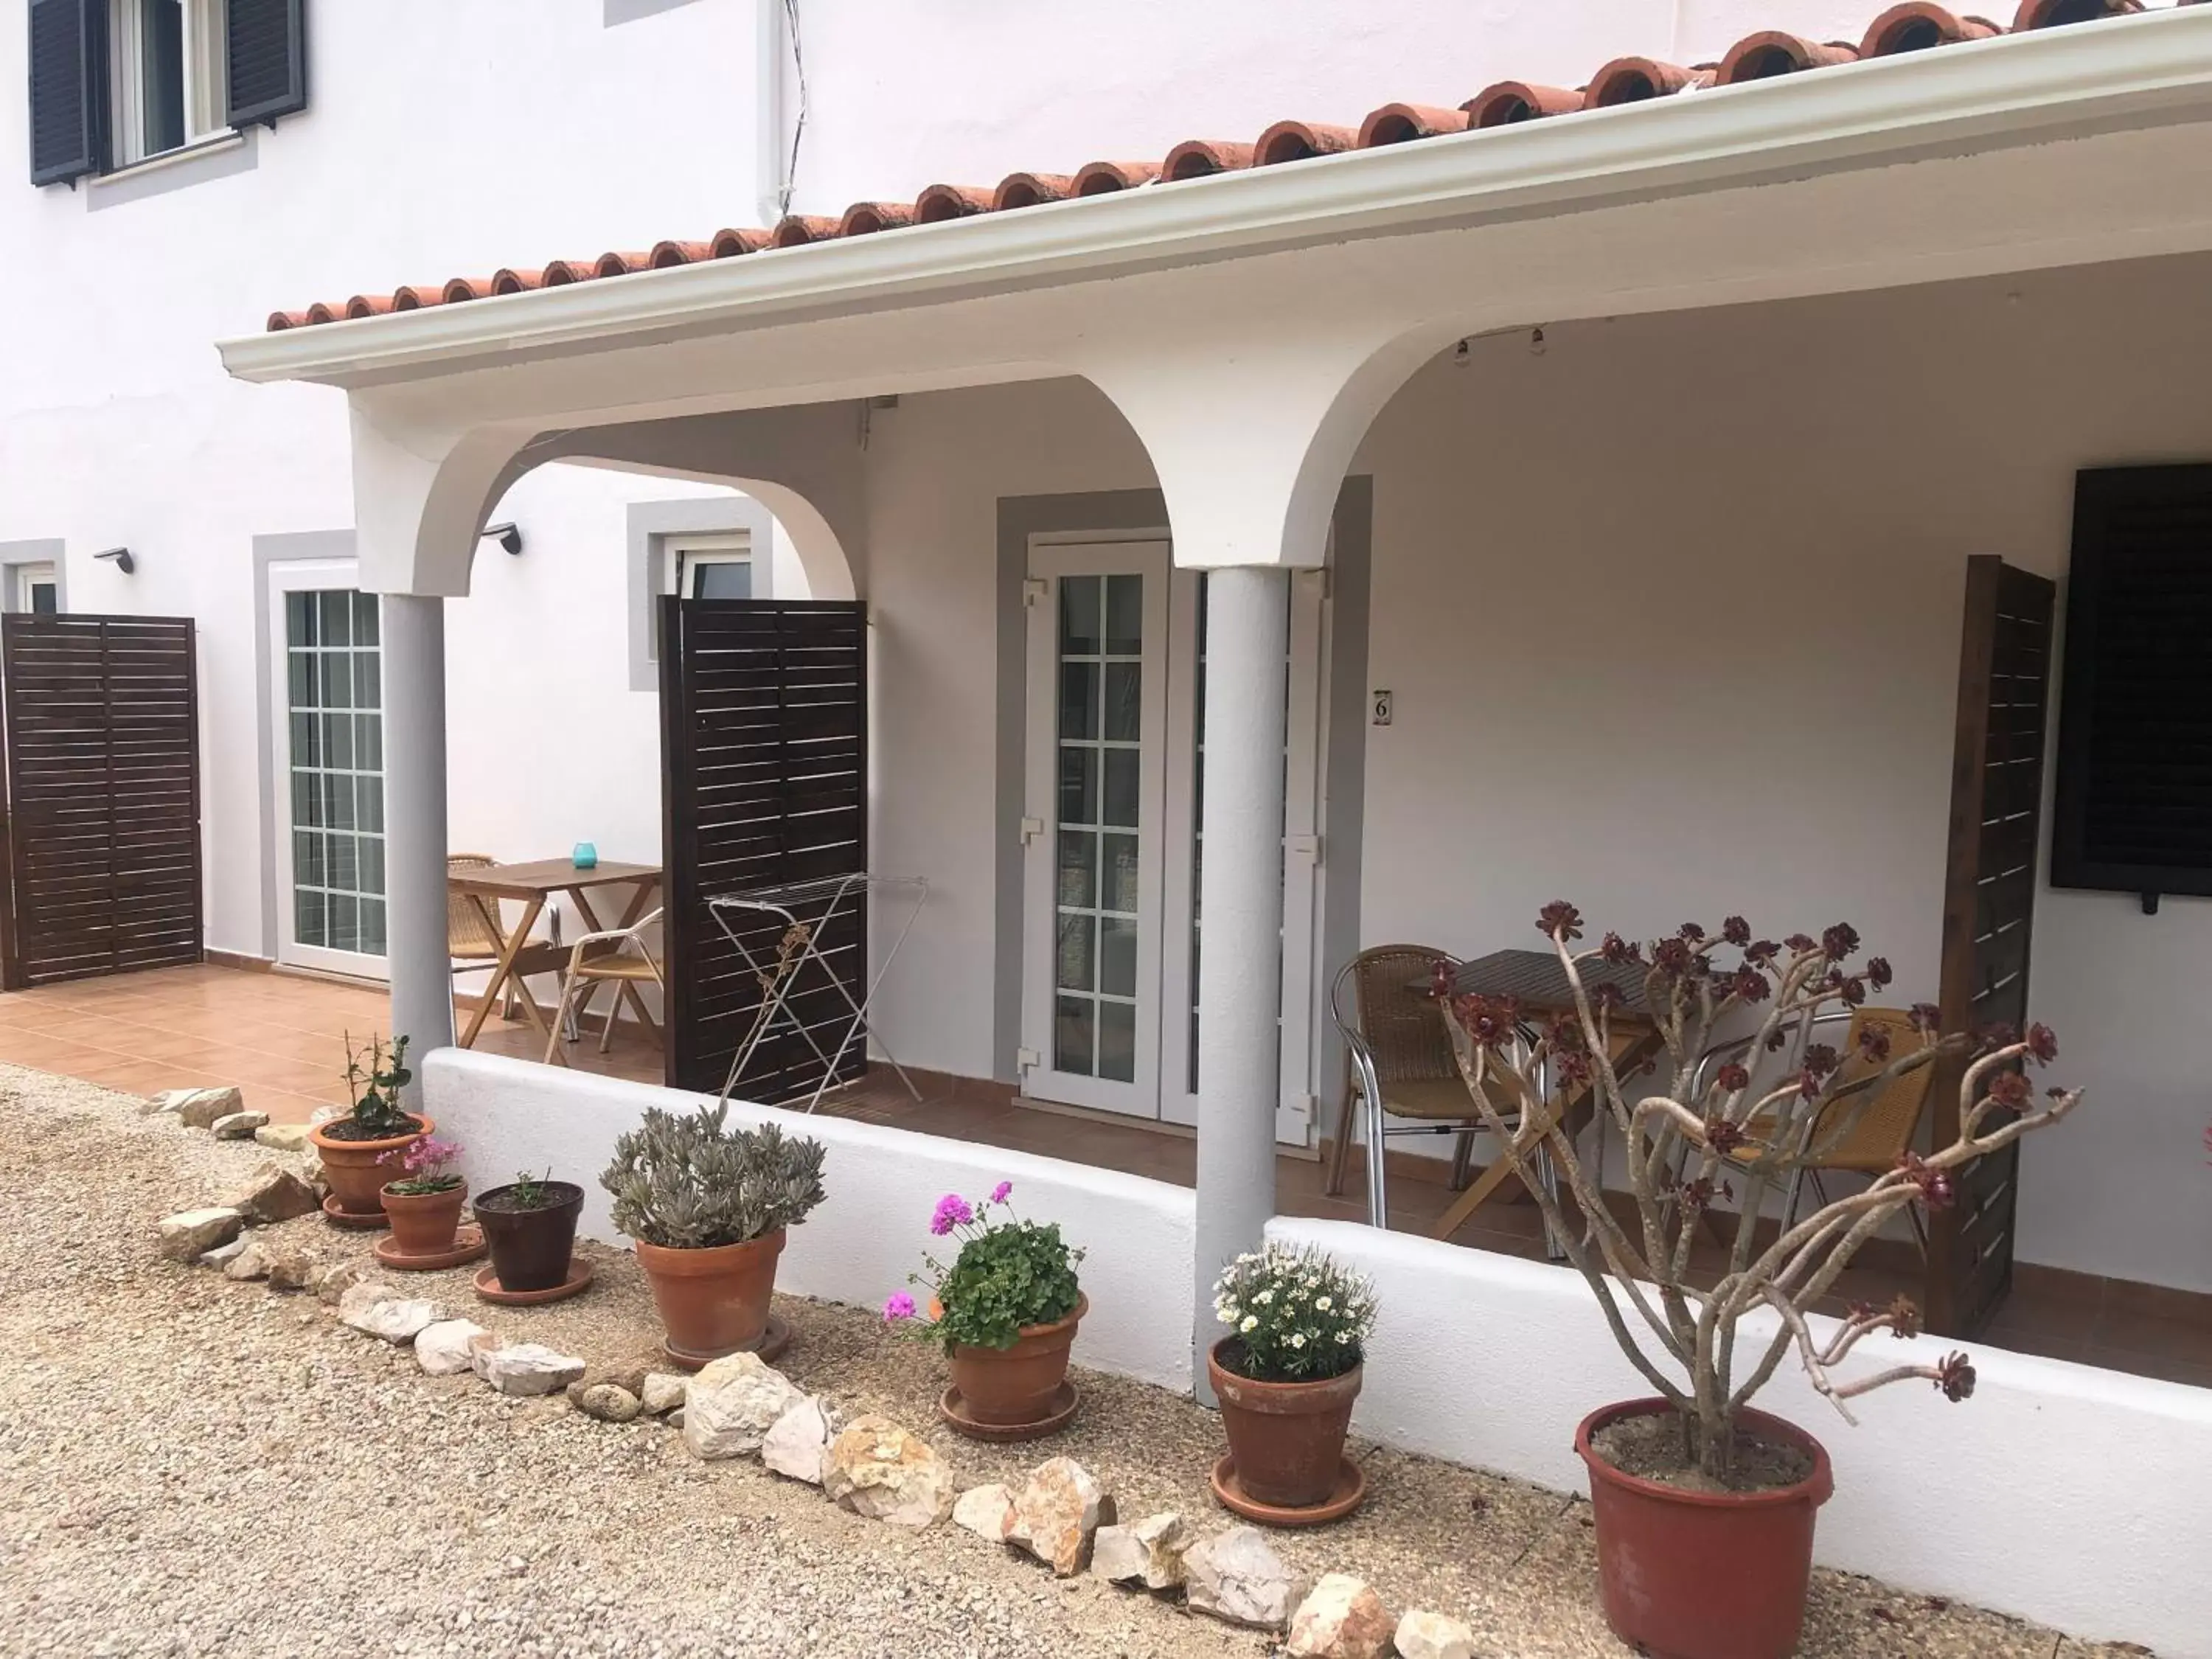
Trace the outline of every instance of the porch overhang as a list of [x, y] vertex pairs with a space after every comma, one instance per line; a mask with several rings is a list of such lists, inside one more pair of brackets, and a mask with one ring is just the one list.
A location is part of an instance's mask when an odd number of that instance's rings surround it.
[[[1949, 275], [2212, 246], [2212, 188], [2198, 125], [2212, 118], [2212, 9], [2192, 8], [2001, 38], [1577, 115], [1236, 172], [1201, 179], [492, 298], [228, 339], [218, 346], [228, 372], [248, 381], [302, 380], [358, 390], [655, 346], [718, 336], [775, 334], [891, 312], [957, 310], [1084, 285], [1118, 277], [1113, 310], [1141, 294], [1152, 320], [1219, 289], [1158, 279], [1266, 260], [1268, 294], [1340, 304], [1346, 275], [1369, 307], [1464, 316], [1510, 302], [1527, 322], [1672, 304], [1686, 291], [1759, 276], [1711, 200], [1754, 190], [1772, 243], [1793, 234], [1784, 196], [1849, 211], [1866, 198], [1819, 186], [1878, 170], [1903, 169], [1881, 193], [1903, 219], [1934, 209], [1947, 222], [1892, 240], [1874, 220], [1856, 224], [1826, 287], [1913, 281], [1938, 258]], [[874, 374], [888, 387], [1083, 371], [1065, 310], [1034, 305], [991, 307], [987, 350], [962, 350], [957, 364], [880, 349], [881, 335], [867, 331]], [[1668, 273], [1629, 233], [1656, 208], [1686, 209], [1707, 202], [1679, 224], [1714, 233], [1706, 259]], [[1592, 239], [1558, 232], [1576, 219], [1615, 225], [1607, 258], [1588, 258]], [[748, 374], [754, 402], [809, 395]], [[853, 375], [822, 376], [813, 397], [842, 395]]]

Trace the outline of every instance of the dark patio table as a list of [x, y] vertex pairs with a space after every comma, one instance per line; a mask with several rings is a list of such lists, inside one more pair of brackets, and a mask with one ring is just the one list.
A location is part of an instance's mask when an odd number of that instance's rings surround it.
[[[1555, 952], [1547, 950], [1508, 949], [1463, 962], [1452, 981], [1455, 995], [1512, 996], [1524, 1012], [1542, 1015], [1574, 1011], [1573, 990]], [[1658, 1055], [1664, 1042], [1645, 1002], [1645, 968], [1589, 961], [1578, 967], [1586, 991], [1610, 984], [1622, 1000], [1608, 1022], [1616, 1071], [1632, 1070]], [[1457, 1199], [1432, 1228], [1432, 1238], [1448, 1239], [1515, 1174], [1510, 1160], [1501, 1152]], [[1523, 1125], [1521, 1141], [1529, 1145], [1564, 1120], [1577, 1133], [1595, 1109], [1594, 1085], [1570, 1100], [1548, 1103], [1549, 1115], [1541, 1123]], [[1431, 986], [1425, 979], [1416, 988], [1425, 994]]]

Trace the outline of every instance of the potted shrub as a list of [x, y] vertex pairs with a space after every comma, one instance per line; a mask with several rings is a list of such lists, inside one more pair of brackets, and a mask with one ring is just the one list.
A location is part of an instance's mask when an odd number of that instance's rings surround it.
[[1215, 1313], [1229, 1331], [1209, 1351], [1208, 1370], [1231, 1450], [1214, 1473], [1214, 1490], [1228, 1506], [1250, 1517], [1286, 1525], [1334, 1518], [1357, 1506], [1364, 1484], [1343, 1452], [1349, 1421], [1363, 1379], [1364, 1346], [1376, 1317], [1373, 1286], [1317, 1249], [1273, 1244], [1232, 1261], [1216, 1284]]
[[[1716, 937], [1693, 924], [1644, 947], [1609, 934], [1594, 949], [1577, 950], [1583, 924], [1573, 906], [1559, 902], [1539, 919], [1564, 968], [1576, 1012], [1529, 1024], [1508, 999], [1448, 996], [1448, 1027], [1474, 1102], [1595, 1294], [1614, 1339], [1655, 1395], [1601, 1407], [1577, 1430], [1576, 1448], [1589, 1471], [1604, 1611], [1616, 1633], [1657, 1659], [1779, 1659], [1795, 1650], [1802, 1619], [1816, 1511], [1833, 1488], [1827, 1454], [1803, 1429], [1751, 1408], [1750, 1401], [1793, 1352], [1814, 1386], [1847, 1420], [1850, 1398], [1901, 1380], [1923, 1380], [1954, 1402], [1972, 1393], [1974, 1368], [1959, 1352], [1843, 1378], [1838, 1367], [1869, 1334], [1914, 1335], [1918, 1316], [1910, 1301], [1853, 1308], [1841, 1322], [1816, 1331], [1810, 1315], [1863, 1244], [1893, 1217], [1953, 1204], [1960, 1170], [2071, 1111], [2081, 1093], [2053, 1087], [2039, 1101], [2021, 1067], [2056, 1057], [2051, 1030], [1939, 1036], [1940, 1011], [1919, 1004], [1895, 1040], [1888, 1021], [1851, 1020], [1854, 1061], [1816, 1039], [1815, 1019], [1846, 1016], [1892, 977], [1881, 957], [1857, 960], [1859, 937], [1848, 925], [1778, 943], [1755, 939], [1741, 917], [1729, 917]], [[1939, 1061], [1958, 1075], [1958, 1127], [1925, 1156], [1909, 1152], [1869, 1185], [1778, 1230], [1760, 1225], [1763, 1198], [1817, 1165], [1896, 1079]], [[1607, 1207], [1567, 1129], [1550, 1127], [1568, 1099], [1586, 1094], [1626, 1151], [1630, 1223]], [[1674, 1065], [1668, 1086], [1634, 1091], [1615, 1066], [1615, 1020], [1654, 1023]], [[1590, 987], [1583, 969], [1595, 961], [1642, 973], [1642, 1006], [1629, 1011], [1614, 985]], [[1716, 1226], [1729, 1250], [1717, 1273], [1691, 1273], [1698, 1227]], [[1557, 1168], [1563, 1194], [1535, 1176], [1540, 1145]], [[1742, 1036], [1716, 1043], [1723, 1022]], [[1717, 1205], [1738, 1196], [1733, 1218]]]
[[386, 1182], [380, 1190], [381, 1206], [392, 1230], [388, 1249], [380, 1247], [380, 1256], [396, 1266], [411, 1259], [447, 1257], [455, 1252], [461, 1212], [466, 1194], [465, 1179], [450, 1167], [463, 1148], [425, 1133], [381, 1156], [380, 1163], [403, 1170], [401, 1177]]
[[478, 1197], [473, 1208], [490, 1249], [489, 1275], [480, 1275], [479, 1291], [498, 1298], [553, 1299], [550, 1293], [582, 1287], [586, 1279], [571, 1274], [573, 1247], [585, 1191], [579, 1184], [550, 1179], [550, 1170], [543, 1177], [520, 1172], [514, 1182], [489, 1190]]
[[621, 1136], [601, 1183], [613, 1197], [613, 1223], [633, 1240], [667, 1332], [665, 1348], [674, 1363], [694, 1370], [719, 1357], [749, 1349], [772, 1358], [789, 1336], [769, 1312], [776, 1266], [788, 1227], [799, 1224], [825, 1196], [820, 1178], [824, 1149], [811, 1139], [787, 1139], [773, 1123], [755, 1131], [725, 1129], [726, 1103], [719, 1103], [682, 1116], [649, 1109], [640, 1127]]
[[972, 1204], [951, 1193], [938, 1200], [929, 1227], [934, 1237], [958, 1237], [960, 1249], [950, 1267], [925, 1254], [926, 1273], [910, 1275], [909, 1283], [928, 1285], [932, 1292], [928, 1317], [920, 1317], [912, 1295], [901, 1291], [886, 1301], [884, 1317], [941, 1345], [950, 1361], [951, 1384], [940, 1403], [940, 1415], [957, 1431], [980, 1438], [1006, 1441], [1036, 1437], [1063, 1427], [1076, 1410], [1075, 1391], [1066, 1380], [1070, 1348], [1088, 1304], [1074, 1271], [1084, 1253], [1064, 1243], [1057, 1225], [1017, 1219], [1011, 1206], [1012, 1182], [1001, 1182], [987, 1198]]
[[404, 1063], [409, 1039], [396, 1036], [388, 1047], [374, 1036], [357, 1051], [348, 1036], [345, 1077], [352, 1104], [350, 1113], [313, 1126], [309, 1138], [318, 1150], [331, 1194], [323, 1208], [331, 1219], [345, 1225], [379, 1227], [388, 1224], [380, 1198], [388, 1173], [381, 1161], [386, 1154], [404, 1150], [415, 1139], [429, 1134], [435, 1125], [429, 1118], [402, 1110], [398, 1092], [412, 1078]]

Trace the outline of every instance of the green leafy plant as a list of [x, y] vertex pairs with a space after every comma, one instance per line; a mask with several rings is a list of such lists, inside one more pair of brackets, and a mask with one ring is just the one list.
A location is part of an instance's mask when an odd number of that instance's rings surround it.
[[[357, 1049], [345, 1034], [347, 1058], [344, 1075], [352, 1104], [349, 1127], [338, 1138], [356, 1140], [391, 1139], [415, 1133], [421, 1126], [419, 1121], [404, 1110], [399, 1104], [400, 1090], [413, 1079], [404, 1062], [410, 1039], [404, 1036], [394, 1036], [388, 1046], [374, 1035]], [[337, 1133], [336, 1126], [325, 1126], [325, 1133]]]
[[545, 1207], [548, 1202], [547, 1188], [550, 1176], [550, 1166], [543, 1176], [534, 1176], [527, 1171], [518, 1171], [507, 1196], [512, 1207], [518, 1211], [532, 1211]]
[[1011, 1182], [1000, 1182], [988, 1197], [972, 1204], [955, 1193], [939, 1200], [930, 1224], [933, 1236], [961, 1237], [961, 1249], [950, 1267], [925, 1254], [926, 1273], [909, 1275], [909, 1283], [928, 1285], [933, 1292], [928, 1316], [924, 1318], [909, 1293], [894, 1293], [883, 1309], [886, 1322], [942, 1346], [949, 1355], [957, 1346], [1011, 1348], [1024, 1327], [1057, 1322], [1076, 1311], [1081, 1293], [1075, 1269], [1085, 1253], [1065, 1244], [1058, 1226], [1015, 1218], [1010, 1204]]
[[1219, 1356], [1222, 1365], [1239, 1375], [1263, 1382], [1315, 1382], [1340, 1376], [1362, 1363], [1364, 1342], [1375, 1327], [1376, 1304], [1372, 1282], [1340, 1266], [1319, 1249], [1269, 1245], [1263, 1251], [1237, 1256], [1216, 1282], [1216, 1316], [1231, 1333]]
[[600, 1183], [612, 1195], [614, 1224], [623, 1234], [665, 1249], [702, 1249], [749, 1242], [801, 1222], [826, 1196], [820, 1179], [825, 1148], [811, 1139], [787, 1139], [773, 1123], [754, 1131], [726, 1129], [726, 1103], [718, 1103], [681, 1116], [655, 1109], [647, 1110], [639, 1128], [621, 1135]]

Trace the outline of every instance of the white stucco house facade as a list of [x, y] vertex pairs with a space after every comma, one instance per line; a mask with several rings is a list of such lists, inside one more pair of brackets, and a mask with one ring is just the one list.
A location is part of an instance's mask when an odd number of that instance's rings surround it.
[[[1632, 937], [1734, 910], [1778, 929], [1849, 919], [1896, 963], [1900, 1000], [1933, 997], [1939, 972], [1965, 560], [1992, 552], [2064, 586], [2077, 470], [2206, 458], [2212, 337], [2212, 9], [2033, 0], [2001, 23], [1829, 0], [1615, 0], [1565, 9], [1267, 3], [1029, 9], [690, 0], [307, 8], [306, 108], [147, 162], [112, 150], [75, 181], [1, 187], [0, 307], [0, 560], [53, 568], [69, 607], [193, 615], [202, 626], [210, 947], [244, 956], [301, 955], [270, 654], [288, 580], [380, 594], [382, 951], [398, 1027], [428, 1048], [449, 1026], [445, 856], [453, 849], [659, 854], [658, 726], [643, 617], [652, 592], [742, 548], [753, 592], [865, 599], [871, 625], [870, 862], [933, 884], [875, 1012], [902, 1060], [1066, 1106], [1195, 1128], [1198, 1190], [1179, 1197], [1034, 1171], [1146, 1236], [1132, 1300], [1180, 1274], [1199, 1307], [1220, 1260], [1274, 1228], [1276, 1150], [1317, 1143], [1341, 1082], [1324, 1007], [1333, 971], [1363, 945], [1522, 945], [1552, 897]], [[2130, 1594], [2176, 1652], [2202, 1652], [2212, 1612], [2140, 1577], [2212, 1469], [2212, 1419], [2193, 1391], [2021, 1358], [1990, 1376], [1999, 1429], [1865, 1470], [1866, 1520], [1829, 1531], [1843, 1563], [2114, 1634]], [[2094, 1107], [2022, 1160], [2017, 1260], [2189, 1292], [2212, 1291], [2196, 983], [2212, 912], [2045, 884], [2037, 893], [2034, 1015], [2058, 1028]], [[2089, 1565], [1972, 1552], [1956, 1512], [1893, 1524], [1931, 1457], [1985, 1471], [2056, 1407], [2094, 1396], [2198, 1473]], [[438, 1111], [498, 1158], [527, 1123], [594, 1151], [642, 1097], [629, 1087], [450, 1054], [427, 1067]], [[1583, 1337], [1534, 1267], [1338, 1228], [1328, 1243], [1524, 1332], [1529, 1365], [1583, 1364]], [[1093, 671], [1146, 689], [1073, 787], [1127, 803], [1069, 817], [1053, 690]], [[1382, 1367], [1373, 1432], [1548, 1479], [1564, 1440], [1438, 1439], [1437, 1403]], [[810, 1231], [795, 1289], [858, 1296], [884, 1264], [863, 1211]], [[1091, 1358], [1188, 1386], [1192, 1328], [1185, 1309], [1092, 1340]], [[1084, 969], [1065, 973], [1066, 856], [1087, 861]], [[856, 1172], [904, 1160], [873, 1125], [826, 1125]], [[1087, 590], [1103, 620], [1084, 648], [1052, 625]]]

